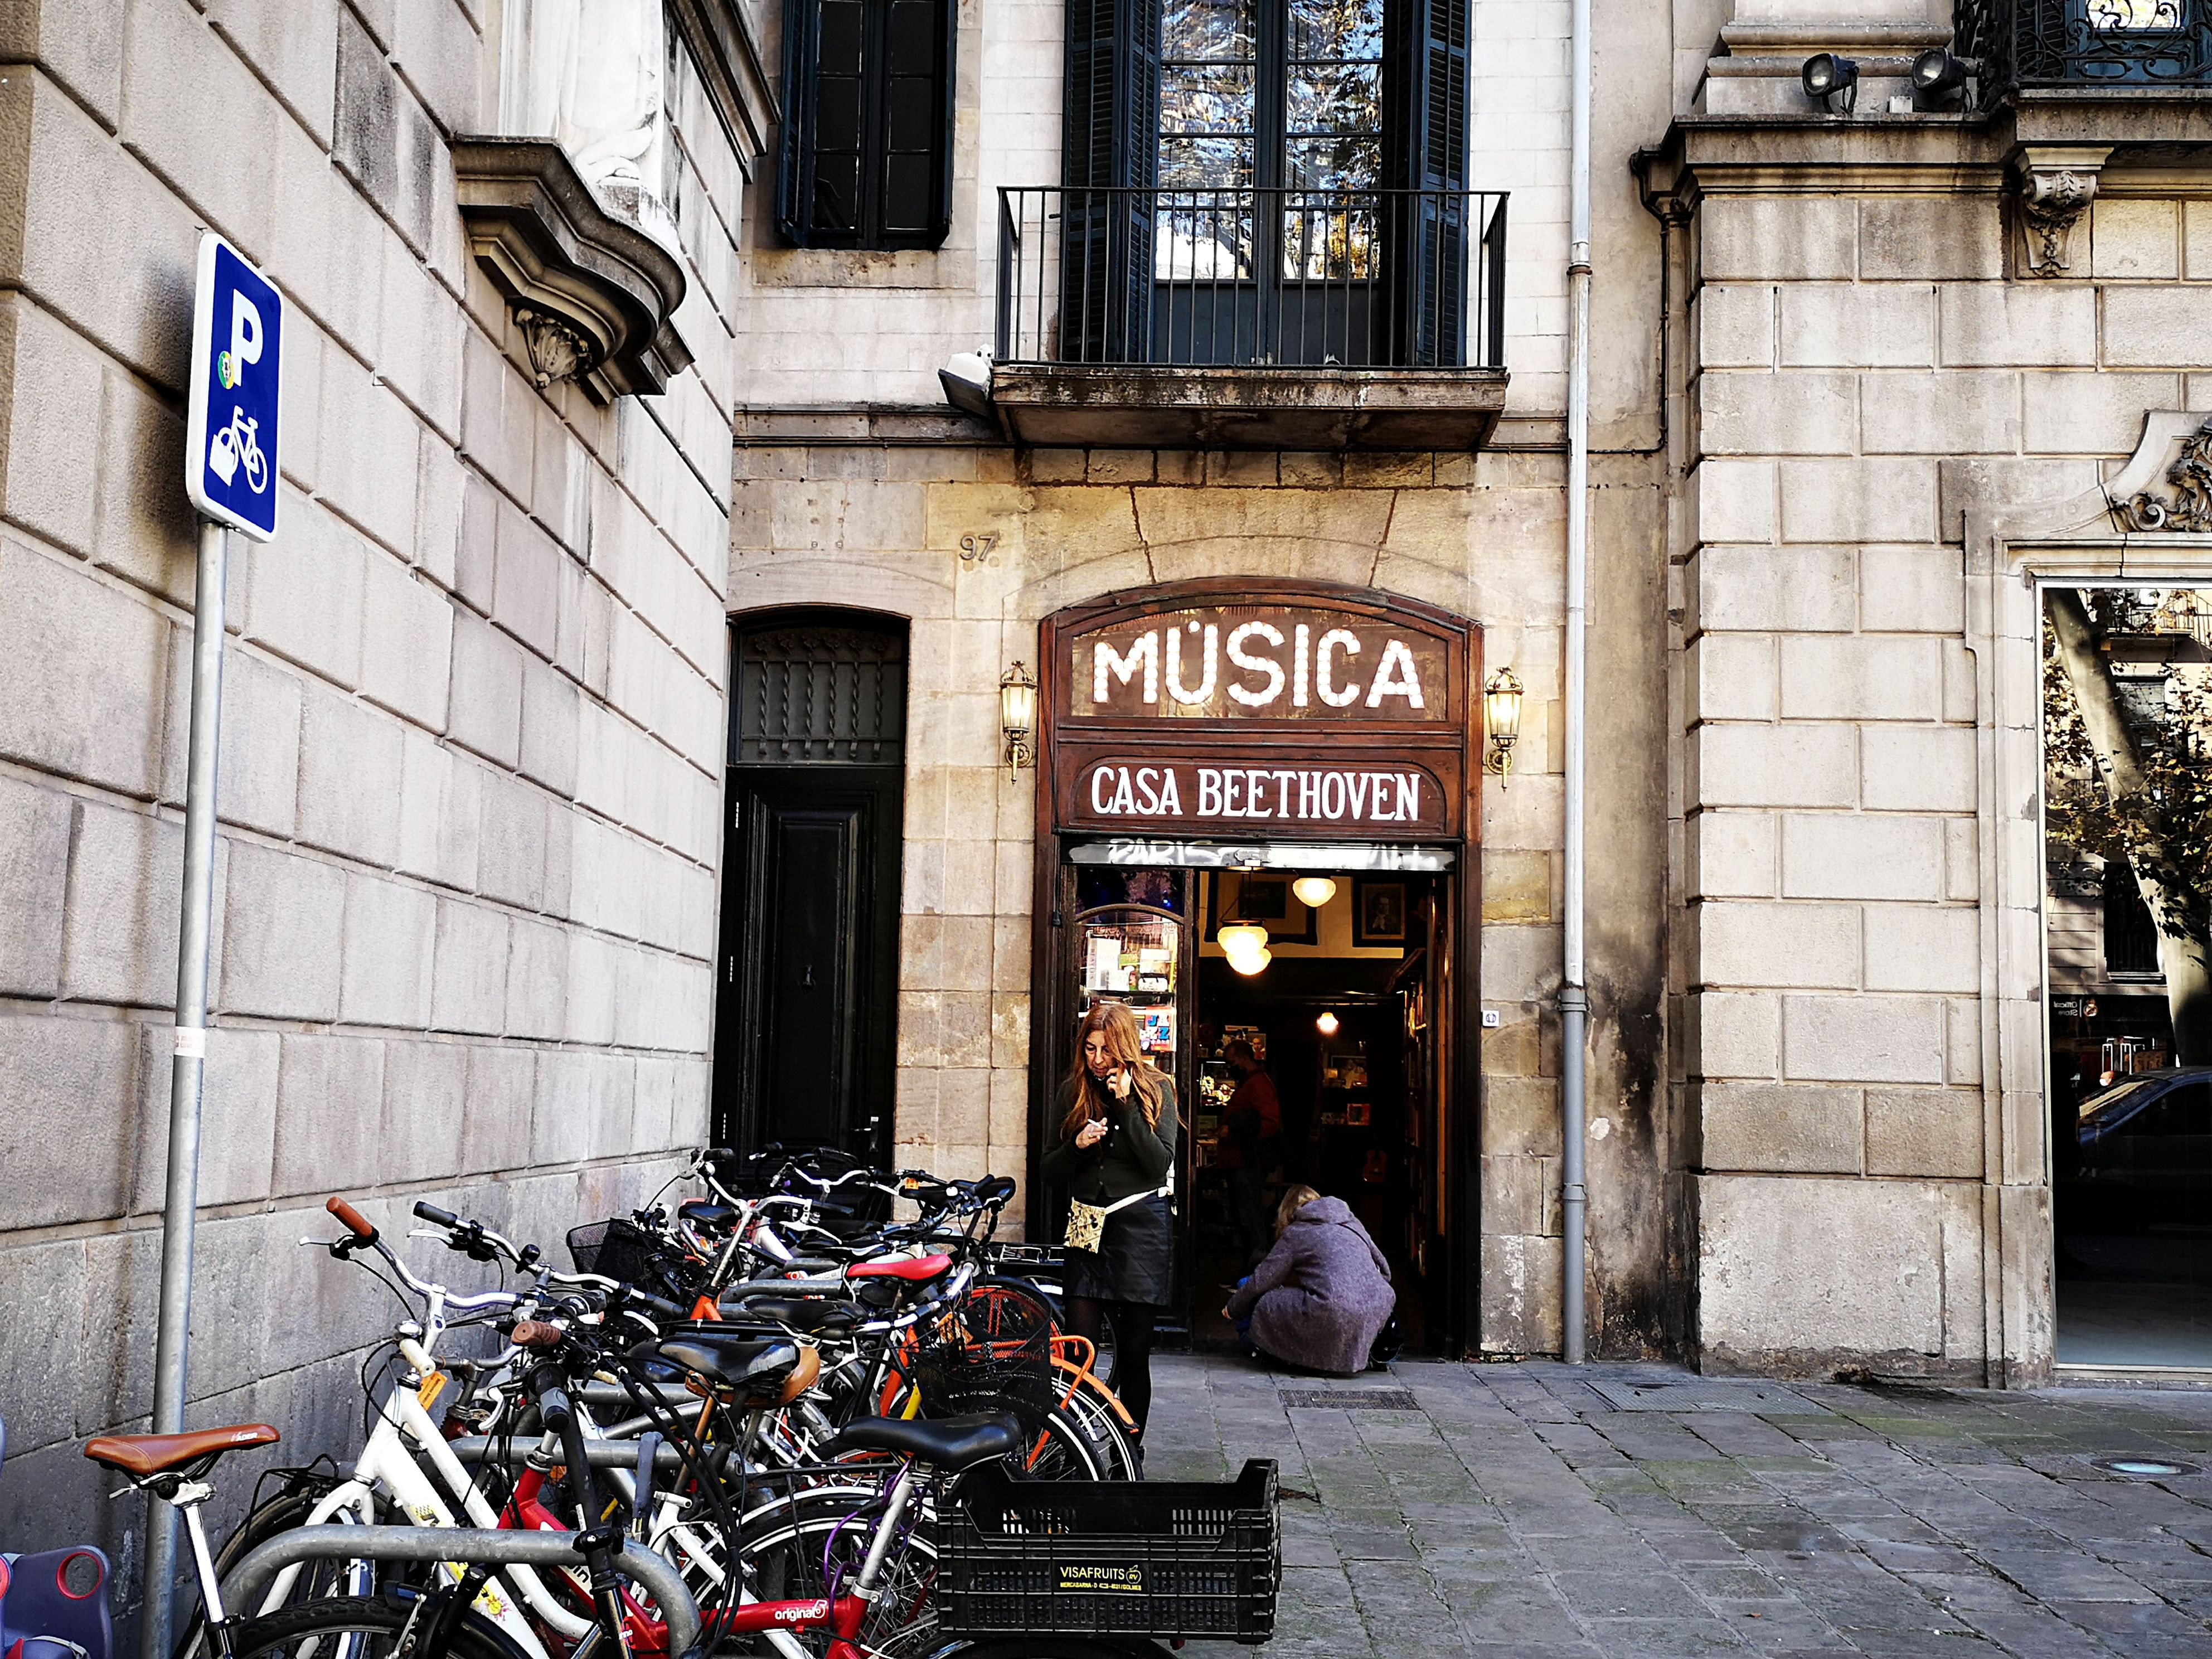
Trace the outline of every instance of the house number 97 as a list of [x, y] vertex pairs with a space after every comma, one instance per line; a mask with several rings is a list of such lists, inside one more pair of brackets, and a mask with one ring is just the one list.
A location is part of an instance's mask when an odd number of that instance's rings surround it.
[[1000, 538], [996, 532], [978, 532], [963, 536], [958, 543], [962, 561], [979, 563], [987, 561], [997, 544]]

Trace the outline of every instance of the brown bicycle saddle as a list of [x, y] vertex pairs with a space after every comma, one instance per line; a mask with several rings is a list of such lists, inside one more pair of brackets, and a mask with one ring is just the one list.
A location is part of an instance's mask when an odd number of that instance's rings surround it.
[[275, 1443], [280, 1439], [279, 1431], [265, 1424], [231, 1425], [166, 1435], [102, 1436], [89, 1441], [83, 1449], [83, 1455], [93, 1462], [140, 1480], [206, 1459], [210, 1462], [228, 1451]]

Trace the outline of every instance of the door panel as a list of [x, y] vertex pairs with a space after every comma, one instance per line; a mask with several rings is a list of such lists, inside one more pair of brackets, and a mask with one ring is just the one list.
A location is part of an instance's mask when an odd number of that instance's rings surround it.
[[725, 902], [724, 1026], [718, 1038], [717, 1115], [719, 1133], [740, 1146], [821, 1141], [878, 1162], [889, 1149], [895, 1055], [900, 812], [900, 775], [889, 768], [737, 768], [729, 775], [733, 809]]

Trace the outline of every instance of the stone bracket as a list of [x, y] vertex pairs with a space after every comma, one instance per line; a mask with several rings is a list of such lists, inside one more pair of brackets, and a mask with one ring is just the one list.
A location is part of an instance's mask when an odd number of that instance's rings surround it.
[[2018, 230], [2015, 273], [2023, 277], [2057, 277], [2072, 274], [2071, 232], [2088, 210], [2096, 193], [2099, 172], [2112, 152], [2110, 147], [2029, 146], [2014, 158]]
[[621, 396], [658, 394], [692, 359], [671, 321], [686, 291], [683, 266], [659, 240], [607, 210], [558, 144], [547, 138], [458, 137], [452, 145], [458, 200], [471, 253], [509, 304], [541, 386], [572, 378], [600, 404]]

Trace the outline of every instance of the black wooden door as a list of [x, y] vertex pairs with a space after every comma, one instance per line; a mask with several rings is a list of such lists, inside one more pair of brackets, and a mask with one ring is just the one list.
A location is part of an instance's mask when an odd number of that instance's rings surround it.
[[889, 1158], [894, 1122], [902, 832], [904, 629], [853, 613], [811, 613], [756, 622], [737, 634], [714, 1111], [718, 1140], [750, 1150], [771, 1143], [834, 1145], [879, 1165]]

